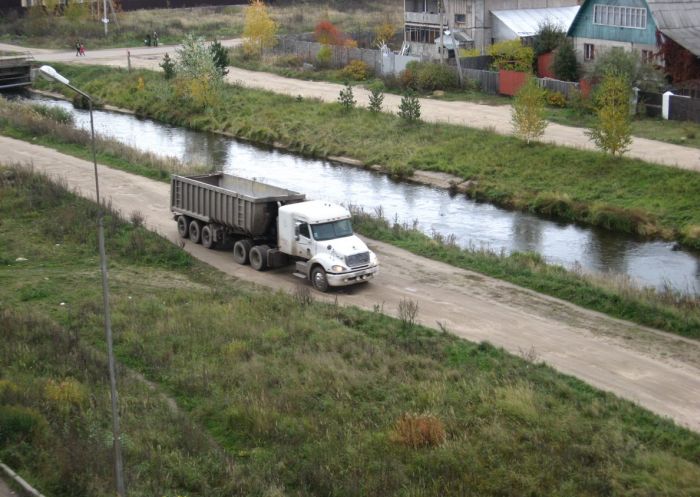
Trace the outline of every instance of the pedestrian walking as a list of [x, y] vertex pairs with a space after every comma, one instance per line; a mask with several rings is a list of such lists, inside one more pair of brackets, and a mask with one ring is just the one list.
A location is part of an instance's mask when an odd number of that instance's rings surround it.
[[81, 42], [79, 45], [79, 52], [80, 56], [85, 56], [85, 47], [83, 43]]
[[147, 34], [145, 39], [144, 42], [145, 45], [150, 47], [151, 45], [151, 34]]
[[81, 44], [80, 40], [76, 40], [75, 46], [76, 50], [76, 56], [80, 56], [80, 50]]
[[158, 35], [156, 31], [153, 31], [152, 38], [153, 42], [153, 46], [156, 47], [158, 46], [159, 39]]

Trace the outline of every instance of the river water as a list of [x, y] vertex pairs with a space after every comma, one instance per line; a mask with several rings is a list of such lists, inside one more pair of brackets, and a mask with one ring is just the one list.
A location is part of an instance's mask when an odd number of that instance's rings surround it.
[[[418, 228], [427, 233], [453, 234], [462, 247], [483, 247], [498, 252], [530, 251], [540, 253], [548, 262], [586, 271], [627, 275], [638, 284], [658, 288], [668, 286], [686, 293], [700, 294], [700, 254], [675, 249], [671, 242], [641, 240], [628, 235], [609, 232], [605, 230], [546, 220], [534, 215], [502, 209], [486, 203], [478, 203], [461, 196], [453, 197], [441, 189], [395, 181], [384, 175], [356, 168], [256, 146], [210, 133], [194, 131], [114, 112], [95, 111], [94, 117], [96, 132], [145, 151], [175, 157], [186, 163], [203, 165], [235, 175], [258, 180], [304, 193], [310, 198], [355, 205], [373, 213], [380, 205], [386, 218], [411, 224], [417, 219]], [[89, 129], [88, 111], [74, 109], [70, 103], [34, 96], [33, 100], [65, 108], [74, 115], [77, 126]]]

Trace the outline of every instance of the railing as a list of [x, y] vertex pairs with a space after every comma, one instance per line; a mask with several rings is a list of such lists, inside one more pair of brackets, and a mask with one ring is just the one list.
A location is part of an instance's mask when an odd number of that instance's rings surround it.
[[405, 12], [405, 22], [413, 23], [428, 24], [441, 25], [441, 15], [425, 12]]

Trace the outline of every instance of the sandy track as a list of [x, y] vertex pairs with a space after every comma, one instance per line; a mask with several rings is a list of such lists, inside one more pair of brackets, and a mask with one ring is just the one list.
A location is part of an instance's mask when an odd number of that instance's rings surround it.
[[[316, 298], [334, 299], [337, 294], [339, 303], [370, 309], [380, 306], [385, 312], [395, 315], [402, 298], [418, 301], [420, 323], [438, 329], [438, 322], [456, 335], [475, 341], [485, 340], [517, 354], [532, 350], [537, 357], [560, 371], [577, 377], [595, 386], [622, 396], [694, 430], [700, 431], [700, 343], [617, 320], [484, 276], [420, 257], [386, 244], [368, 240], [369, 246], [379, 255], [382, 273], [371, 284], [348, 288], [327, 296], [313, 292]], [[176, 226], [169, 212], [169, 185], [101, 166], [100, 176], [103, 195], [128, 217], [135, 209], [143, 214], [146, 226], [173, 241], [177, 240]], [[94, 182], [91, 163], [61, 154], [51, 149], [0, 136], [0, 145], [4, 162], [32, 163], [37, 170], [65, 178], [68, 184], [88, 197], [93, 196]], [[207, 250], [187, 242], [185, 250], [216, 268], [243, 280], [292, 292], [299, 283], [288, 268], [262, 273], [235, 264], [229, 252]]]
[[[428, 122], [444, 122], [478, 128], [488, 128], [502, 134], [512, 134], [510, 106], [492, 106], [466, 102], [451, 102], [428, 99], [421, 99], [421, 117]], [[65, 51], [30, 50], [38, 60], [49, 62], [68, 62], [86, 64], [99, 64], [123, 67], [127, 66], [127, 49], [131, 54], [132, 66], [159, 70], [158, 65], [165, 53], [175, 54], [176, 46], [161, 46], [94, 50], [88, 50], [87, 57], [76, 57], [74, 50]], [[326, 102], [336, 102], [342, 85], [332, 83], [307, 81], [283, 77], [268, 73], [251, 71], [230, 67], [227, 80], [232, 83], [239, 83], [245, 86], [296, 96], [319, 99]], [[642, 138], [634, 138], [627, 156], [657, 163], [700, 172], [700, 149], [696, 149]], [[585, 129], [550, 123], [545, 132], [543, 141], [571, 147], [594, 150], [595, 146], [584, 133]], [[394, 113], [398, 111], [400, 96], [385, 94], [384, 109]], [[368, 106], [369, 92], [356, 86], [354, 93], [359, 105]], [[223, 45], [229, 47], [241, 44], [239, 39], [222, 40]], [[24, 48], [0, 44], [0, 50], [28, 50]]]

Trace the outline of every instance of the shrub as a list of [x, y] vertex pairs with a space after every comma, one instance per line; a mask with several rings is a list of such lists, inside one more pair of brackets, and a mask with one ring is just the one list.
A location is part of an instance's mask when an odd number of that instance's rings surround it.
[[580, 76], [580, 66], [576, 58], [576, 54], [573, 45], [570, 40], [567, 39], [562, 42], [556, 51], [552, 65], [552, 69], [557, 78], [564, 81], [578, 81]]
[[4, 444], [13, 440], [23, 440], [30, 441], [44, 433], [48, 425], [45, 419], [40, 413], [33, 409], [20, 406], [6, 406], [4, 405], [0, 407], [0, 444]]
[[36, 104], [31, 107], [40, 115], [58, 123], [68, 125], [72, 125], [74, 121], [73, 115], [68, 111], [62, 108], [58, 107], [49, 106], [41, 104]]
[[175, 74], [175, 63], [170, 57], [168, 53], [166, 52], [161, 63], [159, 65], [163, 70], [165, 79], [172, 79]]
[[630, 101], [630, 87], [628, 82], [623, 76], [611, 75], [605, 77], [598, 90], [596, 97], [596, 120], [592, 128], [586, 133], [595, 143], [599, 149], [614, 156], [621, 156], [627, 151], [632, 140], [631, 135]]
[[399, 79], [398, 81], [401, 88], [414, 90], [417, 89], [416, 82], [415, 72], [411, 67], [407, 67], [406, 69], [399, 74]]
[[446, 439], [446, 434], [444, 426], [441, 420], [432, 415], [420, 415], [405, 413], [396, 421], [391, 437], [391, 440], [402, 445], [415, 449], [425, 447], [436, 447], [442, 445]]
[[226, 75], [228, 71], [227, 67], [230, 65], [229, 61], [228, 50], [221, 45], [220, 41], [215, 39], [211, 44], [209, 48], [215, 65], [218, 68], [222, 75]]
[[342, 105], [344, 113], [350, 112], [355, 106], [356, 102], [354, 98], [352, 87], [350, 84], [346, 84], [344, 88], [339, 92], [338, 102]]
[[454, 69], [450, 66], [443, 64], [428, 62], [410, 62], [400, 76], [402, 87], [416, 90], [425, 91], [444, 90], [458, 87], [458, 77]]
[[316, 60], [320, 68], [321, 67], [329, 67], [332, 57], [332, 50], [329, 45], [323, 45], [319, 50], [316, 56]]
[[546, 20], [538, 26], [538, 31], [535, 36], [534, 41], [534, 52], [536, 56], [553, 51], [561, 45], [566, 39], [566, 32], [557, 24], [549, 20]]
[[500, 70], [506, 70], [527, 72], [531, 72], [534, 58], [534, 52], [532, 48], [523, 46], [520, 40], [510, 40], [497, 43], [493, 45], [489, 48], [489, 53], [494, 59], [493, 66]]
[[326, 45], [344, 45], [345, 41], [345, 37], [341, 31], [331, 22], [328, 20], [323, 20], [318, 22], [314, 30], [314, 35], [317, 42]]
[[398, 116], [410, 124], [411, 124], [419, 120], [421, 111], [420, 107], [420, 103], [417, 97], [411, 92], [409, 92], [403, 96], [400, 103]]
[[290, 54], [282, 55], [275, 58], [273, 65], [280, 67], [288, 67], [297, 68], [302, 67], [303, 61], [298, 55]]
[[353, 60], [343, 68], [341, 72], [344, 78], [360, 81], [364, 80], [368, 77], [370, 69], [368, 65], [364, 61], [358, 60]]
[[554, 107], [558, 107], [562, 108], [566, 106], [567, 102], [566, 98], [561, 92], [551, 91], [547, 91], [546, 96], [547, 104]]
[[369, 103], [369, 110], [374, 113], [380, 113], [384, 98], [384, 94], [381, 88], [377, 86], [373, 86], [370, 90]]
[[547, 125], [544, 115], [544, 111], [545, 91], [538, 87], [536, 80], [532, 77], [529, 77], [524, 85], [518, 92], [514, 100], [512, 108], [512, 123], [516, 134], [525, 140], [528, 144], [534, 139], [542, 135]]

